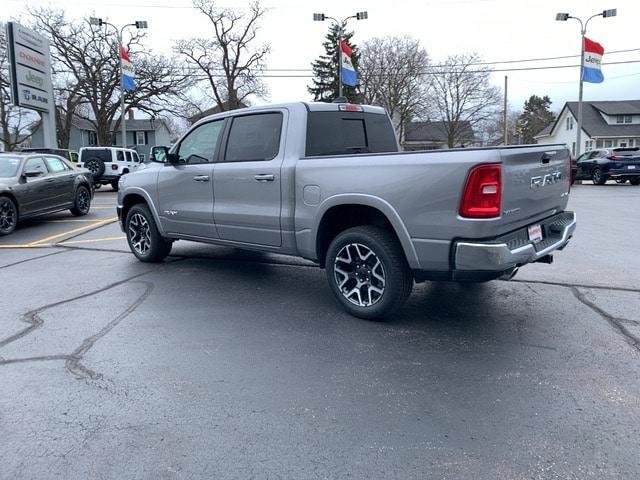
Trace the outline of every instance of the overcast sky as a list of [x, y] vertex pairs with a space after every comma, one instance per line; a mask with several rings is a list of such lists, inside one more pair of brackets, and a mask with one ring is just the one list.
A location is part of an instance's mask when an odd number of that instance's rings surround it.
[[[579, 24], [575, 21], [559, 22], [554, 21], [556, 12], [568, 12], [575, 16], [586, 17], [608, 8], [618, 8], [618, 16], [613, 18], [596, 18], [589, 23], [587, 36], [603, 45], [605, 49], [604, 62], [635, 60], [639, 63], [602, 66], [606, 81], [601, 84], [585, 84], [584, 100], [611, 100], [640, 99], [640, 37], [637, 32], [640, 21], [640, 0], [372, 0], [348, 2], [335, 0], [262, 0], [269, 11], [262, 24], [260, 39], [273, 47], [266, 66], [271, 69], [304, 69], [298, 75], [310, 75], [310, 64], [322, 51], [321, 44], [329, 24], [312, 21], [312, 13], [319, 12], [340, 18], [366, 9], [370, 19], [362, 21], [351, 20], [349, 27], [355, 31], [354, 42], [358, 43], [376, 36], [409, 34], [419, 39], [435, 64], [452, 54], [475, 51], [480, 53], [486, 61], [504, 61], [580, 54]], [[64, 8], [72, 18], [90, 14], [103, 17], [119, 25], [136, 20], [148, 20], [149, 26], [148, 46], [157, 52], [170, 53], [173, 41], [180, 38], [209, 35], [209, 26], [205, 17], [192, 8], [190, 0], [70, 0], [50, 2], [38, 0], [26, 0], [29, 5], [49, 5]], [[557, 111], [565, 101], [577, 99], [578, 68], [547, 70], [499, 72], [493, 74], [492, 81], [501, 88], [506, 74], [509, 78], [509, 103], [518, 109], [531, 94], [549, 95]], [[310, 78], [267, 78], [271, 97], [258, 103], [310, 100], [306, 87], [310, 82]], [[18, 19], [23, 12], [25, 0], [3, 0], [2, 20]], [[497, 69], [557, 65], [577, 65], [578, 58], [551, 61], [493, 65]], [[246, 0], [221, 0], [219, 4], [240, 8], [248, 4]], [[633, 52], [612, 54], [606, 52], [639, 49]]]

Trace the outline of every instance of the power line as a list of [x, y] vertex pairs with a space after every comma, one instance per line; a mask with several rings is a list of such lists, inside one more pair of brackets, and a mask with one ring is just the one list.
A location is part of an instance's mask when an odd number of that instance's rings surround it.
[[[497, 69], [475, 70], [468, 70], [464, 73], [474, 74], [481, 73], [493, 73], [504, 72], [541, 70], [575, 68], [581, 66], [577, 64], [565, 65], [543, 66], [529, 67], [509, 68]], [[254, 77], [265, 78], [314, 78], [314, 75], [306, 74], [294, 75], [280, 74], [255, 74]], [[422, 76], [455, 73], [460, 73], [459, 69], [447, 71], [439, 70], [440, 71], [418, 72], [417, 74]], [[629, 60], [625, 61], [611, 62], [602, 63], [602, 65], [612, 65], [625, 64], [640, 63], [640, 60]], [[376, 76], [393, 76], [400, 75], [403, 73], [384, 73]], [[211, 78], [222, 78], [226, 75], [220, 74], [211, 74]], [[210, 78], [205, 74], [197, 74], [193, 77], [204, 78]], [[192, 71], [200, 71], [200, 69], [192, 69]]]

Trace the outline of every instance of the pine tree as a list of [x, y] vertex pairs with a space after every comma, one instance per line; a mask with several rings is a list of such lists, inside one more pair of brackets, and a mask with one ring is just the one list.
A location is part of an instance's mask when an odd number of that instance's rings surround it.
[[[326, 53], [313, 62], [312, 66], [314, 77], [312, 81], [314, 85], [307, 88], [313, 96], [314, 101], [330, 102], [338, 97], [338, 67], [337, 46], [339, 30], [339, 26], [333, 23], [330, 27], [323, 44]], [[350, 102], [357, 103], [360, 97], [358, 91], [358, 87], [354, 87], [343, 85], [343, 94]], [[351, 47], [353, 51], [352, 58], [352, 62], [357, 72], [359, 55], [356, 46], [350, 42], [354, 32], [345, 32], [343, 38]], [[342, 28], [344, 30], [347, 24], [343, 23]]]
[[555, 114], [550, 110], [551, 100], [547, 95], [540, 97], [536, 95], [532, 95], [524, 104], [524, 109], [518, 120], [517, 129], [521, 138], [521, 143], [530, 144], [535, 142], [534, 137], [547, 126], [555, 121]]

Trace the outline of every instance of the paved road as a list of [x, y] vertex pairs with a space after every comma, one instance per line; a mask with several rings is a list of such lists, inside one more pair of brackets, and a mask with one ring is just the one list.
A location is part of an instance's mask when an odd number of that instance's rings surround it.
[[476, 287], [434, 282], [417, 286], [405, 309], [386, 323], [365, 322], [342, 313], [331, 296], [321, 270], [296, 259], [178, 241], [170, 261], [158, 266], [135, 262], [111, 217], [114, 194], [99, 190], [90, 222], [75, 222], [66, 214], [26, 225], [0, 244], [25, 246], [0, 249], [0, 478], [239, 478], [367, 478], [616, 479], [640, 477], [640, 264], [637, 233], [640, 222], [640, 187], [582, 185], [573, 190], [570, 206], [578, 212], [579, 229], [572, 245], [550, 265], [529, 265], [511, 282], [493, 282]]

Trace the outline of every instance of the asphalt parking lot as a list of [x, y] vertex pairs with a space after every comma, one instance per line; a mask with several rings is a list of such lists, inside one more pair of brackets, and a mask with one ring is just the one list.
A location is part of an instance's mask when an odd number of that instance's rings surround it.
[[254, 479], [359, 478], [615, 479], [640, 477], [640, 187], [613, 184], [604, 186], [580, 185], [573, 189], [569, 207], [578, 213], [578, 229], [571, 245], [550, 265], [528, 265], [510, 282], [497, 281], [481, 285], [420, 283], [402, 311], [385, 323], [361, 321], [342, 312], [327, 287], [323, 271], [300, 259], [177, 241], [169, 261], [159, 265], [142, 264], [132, 257], [115, 219], [115, 193], [98, 190], [89, 216], [78, 219], [65, 213], [26, 223], [0, 242], [0, 478], [159, 478]]

